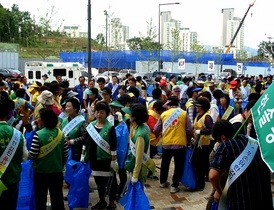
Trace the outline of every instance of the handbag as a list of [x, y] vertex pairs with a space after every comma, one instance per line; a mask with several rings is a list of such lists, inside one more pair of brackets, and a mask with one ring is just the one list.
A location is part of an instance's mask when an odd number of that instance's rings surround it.
[[181, 179], [181, 183], [187, 187], [192, 188], [190, 189], [195, 189], [196, 183], [196, 178], [192, 164], [192, 158], [193, 148], [189, 147], [187, 147], [186, 150], [184, 163], [182, 176]]

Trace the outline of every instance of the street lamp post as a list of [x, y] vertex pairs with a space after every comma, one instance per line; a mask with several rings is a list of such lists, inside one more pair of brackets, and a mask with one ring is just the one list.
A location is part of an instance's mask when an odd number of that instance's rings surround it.
[[107, 52], [108, 41], [107, 36], [108, 38], [108, 14], [106, 10], [104, 10], [104, 14], [106, 17], [106, 41], [105, 46], [106, 44], [105, 48], [106, 46], [106, 50]]
[[161, 37], [161, 29], [160, 25], [161, 13], [161, 6], [166, 5], [171, 5], [180, 4], [179, 2], [176, 2], [172, 3], [165, 3], [159, 4], [158, 11], [158, 46], [159, 44], [158, 49], [158, 71], [160, 71], [161, 61], [160, 53]]
[[91, 70], [91, 2], [92, 1], [88, 0], [88, 4], [87, 9], [88, 19], [87, 17], [88, 21], [88, 78], [90, 81], [91, 77], [91, 73], [92, 75]]

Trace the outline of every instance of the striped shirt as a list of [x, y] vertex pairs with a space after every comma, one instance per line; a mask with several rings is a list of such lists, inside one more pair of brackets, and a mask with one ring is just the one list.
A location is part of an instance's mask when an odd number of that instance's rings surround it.
[[[233, 183], [230, 187], [228, 191], [228, 197], [229, 201], [228, 208], [230, 210], [246, 210], [273, 209], [272, 203], [272, 199], [270, 177], [270, 172], [266, 165], [263, 161], [261, 157], [259, 149], [258, 149], [252, 161], [248, 167]], [[241, 153], [247, 145], [248, 139], [243, 135], [238, 135], [236, 139], [228, 140], [220, 144], [214, 156], [211, 166], [211, 168], [217, 170], [221, 173], [225, 170], [227, 170], [233, 162]]]

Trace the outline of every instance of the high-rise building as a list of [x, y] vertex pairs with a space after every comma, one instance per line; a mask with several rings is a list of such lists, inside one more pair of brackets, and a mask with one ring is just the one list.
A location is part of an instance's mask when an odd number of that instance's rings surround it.
[[125, 50], [128, 48], [127, 45], [126, 40], [129, 39], [129, 27], [127, 26], [122, 25], [120, 18], [114, 18], [112, 19], [111, 20], [111, 29], [110, 46], [111, 48], [117, 50]]
[[[195, 41], [197, 41], [197, 32], [192, 32], [191, 33], [190, 28], [181, 28], [181, 22], [180, 20], [172, 19], [170, 11], [164, 11], [166, 12], [161, 12], [160, 27], [160, 42], [163, 46], [163, 49], [166, 49], [175, 48], [181, 51], [190, 51], [190, 45]], [[176, 34], [178, 34], [177, 38]], [[174, 39], [179, 39], [177, 40]]]
[[[223, 20], [222, 39], [221, 46], [225, 48], [229, 45], [237, 30], [240, 24], [241, 20], [240, 18], [236, 17], [234, 17], [234, 8], [225, 8], [227, 9], [222, 9], [223, 16]], [[244, 40], [244, 24], [243, 24], [236, 37], [232, 45], [231, 51], [243, 50]]]

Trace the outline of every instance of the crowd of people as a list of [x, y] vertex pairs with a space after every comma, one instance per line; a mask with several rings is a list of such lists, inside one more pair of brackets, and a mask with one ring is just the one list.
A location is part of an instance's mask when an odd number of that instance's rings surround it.
[[[152, 100], [147, 99], [147, 78], [135, 77], [128, 73], [125, 80], [119, 83], [117, 76], [112, 76], [111, 82], [107, 83], [104, 78], [92, 79], [86, 84], [84, 76], [79, 77], [79, 84], [73, 87], [60, 75], [56, 75], [56, 81], [47, 81], [47, 75], [43, 75], [44, 81], [27, 84], [27, 78], [19, 76], [15, 82], [2, 80], [4, 75], [0, 75], [0, 156], [0, 206], [5, 210], [16, 209], [21, 168], [21, 162], [27, 159], [33, 160], [34, 178], [34, 191], [37, 210], [45, 210], [48, 191], [51, 199], [51, 209], [56, 210], [64, 209], [64, 203], [63, 188], [65, 165], [68, 159], [89, 164], [98, 190], [98, 203], [92, 206], [92, 209], [116, 209], [115, 201], [124, 195], [129, 180], [133, 185], [139, 181], [144, 182], [148, 179], [159, 180], [159, 187], [166, 188], [173, 194], [181, 190], [179, 186], [183, 172], [186, 147], [193, 147], [192, 161], [196, 182], [196, 187], [185, 189], [192, 192], [204, 190], [205, 182], [210, 180], [213, 187], [208, 204], [207, 209], [211, 209], [211, 203], [220, 199], [228, 174], [229, 167], [245, 148], [248, 143], [246, 135], [257, 138], [252, 120], [249, 116], [252, 107], [272, 82], [272, 76], [262, 77], [250, 77], [246, 76], [225, 78], [217, 83], [211, 77], [200, 74], [196, 77], [177, 77], [173, 75], [168, 78], [159, 73], [153, 82]], [[272, 198], [270, 180], [270, 171], [262, 160], [258, 149], [250, 165], [229, 188], [228, 197], [228, 209], [272, 209]], [[156, 177], [154, 158], [161, 158], [160, 177]], [[167, 180], [172, 157], [174, 161], [174, 170], [171, 183]], [[29, 142], [23, 137], [30, 132], [35, 133]], [[240, 125], [249, 119], [245, 126]], [[239, 135], [234, 137], [237, 130]], [[108, 195], [109, 203], [105, 200]]]

